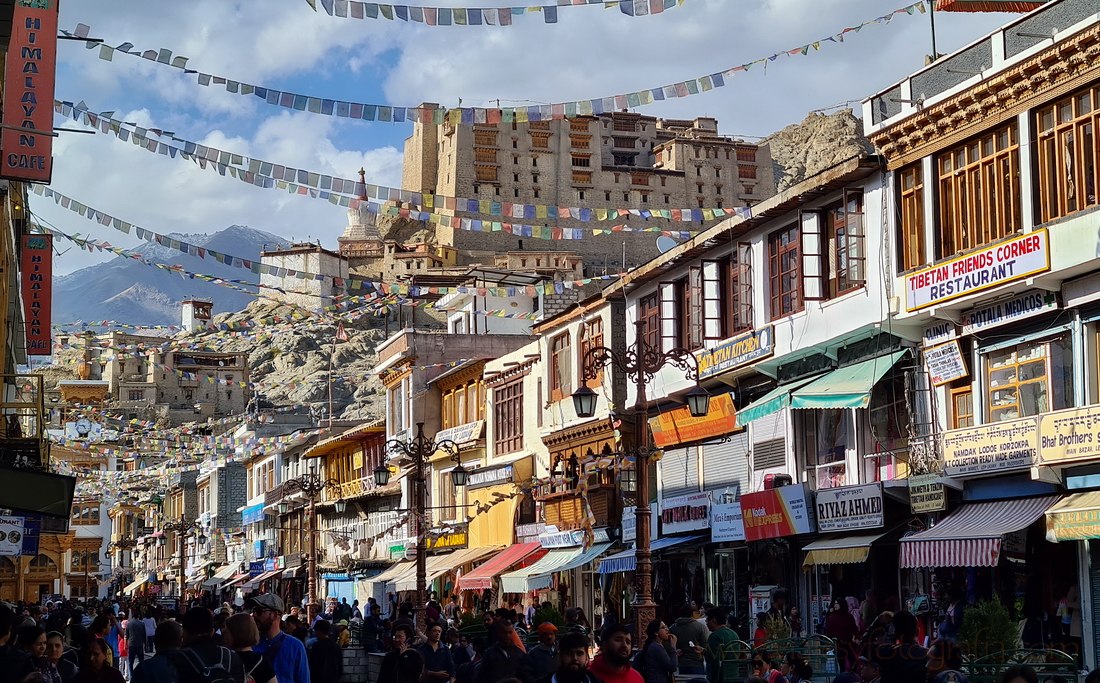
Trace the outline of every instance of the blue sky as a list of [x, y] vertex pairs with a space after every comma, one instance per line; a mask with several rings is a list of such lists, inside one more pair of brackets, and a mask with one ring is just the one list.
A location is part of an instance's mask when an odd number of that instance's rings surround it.
[[[904, 0], [691, 0], [658, 16], [633, 18], [598, 7], [563, 8], [555, 25], [544, 24], [538, 16], [518, 19], [513, 27], [427, 27], [396, 22], [343, 20], [312, 12], [305, 0], [150, 2], [139, 0], [69, 0], [61, 4], [61, 28], [72, 30], [78, 22], [91, 25], [91, 34], [114, 46], [127, 40], [140, 49], [167, 48], [190, 59], [189, 67], [250, 83], [323, 97], [410, 106], [426, 101], [489, 107], [494, 99], [550, 102], [605, 96], [692, 78], [807, 43], [909, 3]], [[362, 165], [373, 183], [399, 185], [402, 141], [411, 131], [411, 125], [355, 122], [272, 107], [257, 99], [197, 85], [192, 75], [121, 54], [108, 63], [78, 42], [60, 41], [57, 98], [85, 102], [94, 111], [116, 110], [116, 118], [174, 131], [180, 137], [274, 162], [352, 178]], [[156, 156], [109, 136], [62, 133], [55, 143], [54, 190], [156, 232], [213, 232], [233, 224], [245, 224], [293, 239], [318, 239], [332, 247], [345, 224], [344, 211], [327, 203], [245, 185], [182, 161]], [[640, 108], [643, 113], [669, 117], [716, 116], [723, 134], [760, 137], [804, 118], [809, 111], [860, 99], [920, 68], [930, 48], [927, 15], [915, 15], [865, 29], [839, 45], [830, 43], [806, 57], [783, 58], [730, 80], [728, 86], [697, 96]], [[940, 52], [956, 50], [1010, 20], [1009, 14], [936, 14]], [[30, 209], [63, 231], [77, 232], [123, 246], [134, 246], [138, 240], [83, 219], [34, 196]], [[62, 274], [107, 258], [72, 249], [59, 258], [54, 269]], [[442, 6], [500, 6], [505, 2], [436, 0]]]

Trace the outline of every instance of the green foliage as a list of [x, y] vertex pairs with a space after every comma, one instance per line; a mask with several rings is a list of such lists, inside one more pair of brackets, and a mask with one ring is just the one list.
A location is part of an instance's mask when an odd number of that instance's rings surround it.
[[959, 633], [959, 644], [965, 654], [973, 658], [982, 657], [1019, 648], [1018, 626], [1011, 618], [1007, 609], [995, 600], [986, 600], [967, 608], [964, 613], [963, 623]]
[[765, 628], [768, 640], [786, 640], [791, 638], [791, 630], [789, 625], [786, 620], [779, 616], [770, 616], [765, 622]]
[[550, 622], [560, 629], [564, 628], [565, 624], [564, 618], [560, 612], [552, 606], [547, 607], [541, 607], [536, 610], [531, 627], [533, 631], [539, 625], [545, 622]]
[[465, 611], [460, 614], [459, 627], [460, 630], [477, 625], [481, 625], [482, 621], [470, 611]]

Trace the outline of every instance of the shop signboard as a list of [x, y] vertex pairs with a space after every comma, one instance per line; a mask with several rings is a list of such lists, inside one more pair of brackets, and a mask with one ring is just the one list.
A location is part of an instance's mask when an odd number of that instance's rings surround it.
[[774, 333], [771, 324], [759, 329], [743, 333], [723, 341], [712, 348], [695, 352], [698, 368], [698, 375], [700, 380], [719, 375], [738, 368], [743, 367], [763, 358], [769, 357], [774, 354]]
[[935, 346], [958, 338], [958, 329], [956, 325], [953, 321], [940, 321], [935, 324], [925, 329], [922, 335], [922, 345], [926, 347]]
[[742, 495], [740, 502], [742, 511], [746, 540], [751, 541], [790, 536], [814, 531], [813, 511], [805, 484], [795, 484]]
[[4, 76], [5, 90], [2, 111], [3, 130], [0, 134], [0, 147], [3, 151], [0, 178], [50, 183], [52, 171], [53, 100], [55, 87], [59, 8], [58, 0], [23, 0], [7, 4], [11, 23]]
[[740, 503], [712, 503], [710, 517], [711, 542], [715, 543], [744, 541], [746, 537]]
[[709, 493], [703, 492], [668, 498], [661, 498], [661, 535], [665, 536], [707, 529], [710, 522], [710, 498]]
[[739, 430], [736, 421], [736, 410], [731, 394], [723, 393], [710, 398], [707, 415], [700, 417], [693, 417], [687, 407], [680, 407], [651, 418], [649, 422], [654, 444], [660, 448], [668, 448], [679, 444], [696, 442], [728, 435]]
[[244, 508], [242, 512], [242, 525], [247, 525], [255, 523], [262, 522], [264, 518], [264, 503], [258, 503], [258, 504]]
[[1002, 325], [1040, 315], [1058, 308], [1057, 293], [1045, 291], [1030, 291], [1017, 296], [973, 309], [964, 315], [962, 321], [962, 333], [967, 334], [975, 334]]
[[1076, 462], [1093, 460], [1100, 457], [1100, 406], [1064, 410], [1045, 414], [1039, 418], [1040, 447], [1039, 458], [1042, 463], [1060, 465]]
[[622, 532], [622, 542], [628, 542], [636, 539], [637, 525], [637, 506], [623, 507], [621, 528]]
[[475, 441], [481, 438], [484, 430], [485, 420], [476, 420], [471, 422], [459, 425], [442, 430], [436, 433], [435, 438], [436, 444], [448, 439], [461, 446]]
[[468, 530], [466, 524], [459, 524], [450, 526], [444, 529], [436, 530], [429, 532], [426, 543], [428, 551], [446, 551], [468, 547]]
[[249, 563], [249, 568], [248, 572], [250, 576], [255, 577], [265, 572], [264, 563], [261, 559], [261, 561], [254, 561]]
[[545, 533], [548, 527], [543, 523], [528, 523], [518, 525], [516, 529], [516, 537], [518, 543], [531, 543], [538, 542], [540, 534]]
[[1026, 418], [944, 432], [943, 451], [945, 463], [945, 474], [950, 477], [965, 475], [1002, 473], [1009, 471], [1029, 469], [1036, 461], [1039, 442], [1039, 430], [1035, 418]]
[[496, 467], [473, 470], [469, 472], [466, 488], [475, 488], [510, 482], [513, 480], [513, 465], [507, 465], [502, 467]]
[[23, 518], [14, 516], [0, 516], [0, 556], [5, 556], [12, 557], [21, 555], [23, 548]]
[[911, 511], [914, 514], [928, 513], [946, 510], [946, 497], [945, 488], [940, 477], [935, 474], [925, 474], [923, 475], [911, 475], [908, 479], [909, 495]]
[[820, 532], [831, 532], [878, 528], [884, 526], [883, 493], [881, 481], [869, 484], [823, 489], [819, 490], [816, 495], [816, 505], [817, 525]]
[[[26, 318], [24, 326], [25, 330], [26, 350], [29, 355], [45, 356], [52, 354], [51, 333], [52, 315], [51, 311], [53, 278], [52, 274], [53, 248], [52, 235], [35, 234], [22, 236], [21, 270], [23, 301]], [[7, 140], [7, 130], [3, 140]], [[6, 153], [0, 156], [10, 156]]]
[[[539, 543], [545, 548], [563, 548], [581, 546], [585, 544], [585, 531], [580, 529], [568, 531], [549, 531], [539, 536]], [[598, 528], [593, 533], [593, 541], [599, 543], [605, 543], [609, 541], [609, 537], [605, 528]]]
[[968, 373], [958, 340], [954, 340], [934, 347], [928, 348], [923, 352], [924, 361], [929, 373], [931, 384], [938, 386], [966, 377]]
[[917, 311], [1050, 270], [1050, 254], [1048, 234], [1045, 229], [1040, 229], [993, 245], [988, 248], [915, 271], [905, 276], [906, 308], [909, 312]]

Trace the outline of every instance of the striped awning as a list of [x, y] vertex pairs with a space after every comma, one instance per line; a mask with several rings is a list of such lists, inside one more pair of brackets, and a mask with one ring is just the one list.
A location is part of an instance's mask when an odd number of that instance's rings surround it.
[[879, 533], [822, 538], [806, 545], [803, 549], [806, 553], [803, 564], [804, 569], [816, 565], [827, 565], [856, 564], [866, 562], [869, 555], [871, 545], [884, 536], [887, 532]]
[[[604, 558], [599, 565], [598, 573], [605, 574], [628, 572], [636, 570], [636, 546]], [[652, 541], [650, 548], [650, 552], [658, 552], [674, 546], [710, 539], [709, 537], [700, 535], [693, 536], [665, 537]]]
[[790, 406], [792, 392], [813, 381], [816, 378], [804, 378], [793, 382], [778, 386], [751, 404], [742, 408], [736, 412], [736, 422], [738, 427], [744, 427], [751, 422], [779, 411]]
[[513, 545], [460, 578], [459, 583], [460, 590], [484, 590], [492, 588], [494, 579], [500, 574], [542, 549], [541, 545], [537, 542]]
[[[467, 548], [444, 554], [429, 556], [425, 564], [425, 578], [429, 584], [437, 578], [449, 572], [471, 563], [476, 562], [487, 556], [500, 551], [500, 546]], [[398, 592], [415, 590], [417, 582], [416, 577], [415, 562], [413, 562], [413, 569], [394, 580], [394, 590]]]
[[967, 504], [948, 516], [934, 527], [901, 539], [900, 564], [902, 568], [933, 567], [996, 567], [1000, 559], [1002, 536], [1024, 529], [1043, 516], [1047, 509], [1058, 501], [1059, 496], [1045, 496], [1036, 498], [989, 501]]
[[213, 587], [227, 581], [238, 572], [239, 567], [239, 563], [231, 563], [221, 567], [208, 579], [203, 584], [204, 587]]
[[153, 577], [149, 574], [145, 574], [140, 576], [134, 581], [129, 584], [122, 590], [125, 595], [132, 595], [134, 591], [150, 581]]
[[592, 545], [587, 550], [580, 546], [567, 548], [552, 549], [541, 559], [528, 567], [502, 575], [500, 579], [502, 593], [522, 594], [527, 592], [551, 587], [553, 583], [552, 574], [583, 566], [599, 557], [610, 547], [610, 543]]

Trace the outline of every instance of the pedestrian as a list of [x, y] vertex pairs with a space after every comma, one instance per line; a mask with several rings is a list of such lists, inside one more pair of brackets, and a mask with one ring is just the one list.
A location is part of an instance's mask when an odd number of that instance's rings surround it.
[[565, 633], [557, 643], [557, 660], [554, 673], [548, 678], [544, 679], [542, 683], [602, 683], [588, 670], [589, 662], [589, 650], [590, 642], [587, 636], [579, 633]]
[[73, 683], [124, 683], [124, 679], [119, 671], [108, 664], [109, 649], [105, 641], [97, 638], [92, 640], [87, 644], [84, 654], [84, 660]]
[[930, 683], [967, 683], [968, 677], [961, 671], [963, 663], [962, 651], [958, 644], [952, 641], [935, 641], [928, 650], [927, 670]]
[[180, 683], [245, 683], [245, 670], [242, 660], [231, 650], [218, 644], [214, 639], [214, 615], [207, 607], [195, 606], [189, 608], [181, 620], [184, 637], [184, 647], [171, 655], [171, 660], [176, 667]]
[[94, 618], [88, 630], [91, 637], [104, 640], [108, 646], [108, 653], [109, 657], [108, 666], [116, 666], [117, 658], [117, 651], [116, 653], [117, 641], [113, 647], [110, 640], [111, 632], [111, 626], [110, 619], [112, 618], [106, 613], [98, 615]]
[[557, 628], [552, 622], [544, 622], [536, 628], [538, 642], [535, 646], [528, 650], [525, 662], [527, 669], [528, 680], [535, 681], [549, 680], [557, 669], [558, 664], [557, 641]]
[[642, 675], [631, 666], [632, 644], [632, 637], [626, 626], [622, 624], [614, 624], [605, 628], [601, 635], [599, 652], [592, 660], [589, 665], [589, 670], [601, 683], [644, 683]]
[[495, 620], [491, 632], [491, 643], [486, 649], [474, 678], [474, 683], [496, 683], [507, 678], [523, 676], [526, 653], [514, 644], [515, 630], [513, 625], [507, 618]]
[[1038, 683], [1038, 677], [1034, 669], [1029, 666], [1012, 666], [1005, 670], [1000, 679], [1000, 683]]
[[948, 593], [949, 602], [943, 619], [938, 628], [938, 639], [956, 641], [962, 625], [965, 607], [965, 594], [957, 587], [952, 587]]
[[126, 621], [123, 636], [126, 642], [127, 652], [127, 666], [130, 677], [133, 678], [136, 665], [141, 663], [145, 657], [147, 634], [144, 622], [134, 610], [131, 618]]
[[654, 619], [647, 625], [647, 640], [638, 655], [641, 659], [641, 673], [645, 683], [667, 683], [678, 667], [677, 644], [677, 637], [669, 631], [669, 628], [662, 619]]
[[[397, 659], [396, 666], [396, 675], [394, 679], [395, 683], [421, 683], [424, 671], [424, 662], [420, 653], [413, 649], [407, 649], [401, 653]], [[380, 681], [387, 680], [380, 677]]]
[[425, 633], [426, 641], [415, 648], [423, 657], [425, 670], [423, 678], [425, 683], [430, 683], [434, 681], [446, 682], [451, 680], [457, 671], [450, 649], [442, 641], [443, 625], [439, 622], [429, 623]]
[[253, 649], [259, 642], [259, 631], [255, 621], [251, 615], [246, 613], [239, 613], [228, 617], [225, 621], [223, 628], [223, 644], [228, 648], [234, 651], [241, 660], [245, 671], [246, 680], [255, 683], [278, 683], [274, 668], [263, 657]]
[[411, 647], [415, 634], [415, 630], [411, 624], [400, 623], [394, 626], [391, 636], [391, 649], [383, 658], [380, 666], [379, 681], [396, 681], [398, 676], [400, 656]]
[[460, 607], [457, 595], [451, 595], [450, 600], [444, 608], [444, 615], [447, 621], [448, 625], [453, 626], [457, 625], [460, 612]]
[[369, 604], [369, 613], [363, 621], [362, 632], [363, 647], [368, 652], [377, 652], [382, 649], [380, 641], [381, 636], [384, 631], [380, 605], [376, 603]]
[[0, 683], [20, 683], [23, 678], [34, 671], [29, 655], [25, 652], [11, 644], [13, 623], [16, 618], [15, 613], [4, 604], [0, 604]]
[[759, 648], [753, 655], [752, 663], [753, 675], [760, 678], [767, 683], [788, 683], [786, 677], [776, 668], [767, 651]]
[[754, 649], [761, 649], [768, 640], [767, 623], [769, 616], [767, 612], [759, 612], [756, 617], [756, 627], [753, 636], [753, 645]]
[[721, 673], [723, 662], [728, 648], [739, 639], [738, 634], [728, 626], [728, 613], [722, 608], [716, 607], [707, 611], [707, 627], [710, 632], [706, 641], [707, 645], [704, 655], [707, 672], [707, 676], [709, 683], [720, 683], [722, 679]]
[[362, 610], [360, 608], [359, 602], [357, 599], [353, 600], [352, 607], [352, 613], [351, 620], [357, 619], [362, 620], [364, 617]]
[[282, 632], [280, 626], [280, 620], [285, 608], [284, 601], [275, 594], [267, 593], [251, 598], [249, 607], [260, 632], [260, 642], [254, 647], [255, 651], [261, 654], [274, 669], [279, 683], [311, 683], [306, 650], [303, 642]]
[[927, 669], [928, 651], [916, 643], [917, 623], [916, 617], [907, 611], [900, 611], [893, 615], [893, 622], [897, 644], [893, 645], [886, 644], [880, 645], [874, 656], [881, 664], [882, 679], [891, 683], [923, 683], [927, 677]]
[[854, 667], [855, 655], [853, 648], [853, 642], [860, 632], [852, 615], [840, 598], [834, 597], [830, 604], [830, 610], [826, 617], [824, 627], [824, 634], [836, 642], [836, 655], [840, 671], [849, 671]]
[[669, 633], [675, 638], [674, 642], [678, 643], [681, 653], [678, 660], [680, 674], [701, 675], [705, 674], [704, 650], [709, 634], [707, 627], [695, 619], [693, 608], [686, 604], [680, 607], [679, 616], [669, 628]]
[[790, 683], [812, 683], [813, 673], [811, 668], [805, 660], [800, 654], [793, 652], [788, 652], [783, 660], [780, 670], [784, 677], [786, 677]]
[[316, 639], [308, 649], [307, 654], [311, 683], [340, 683], [343, 675], [343, 652], [340, 646], [332, 637], [333, 626], [331, 622], [323, 620], [316, 623], [314, 630]]
[[47, 634], [46, 656], [57, 670], [59, 674], [62, 683], [72, 683], [72, 682], [79, 670], [78, 663], [74, 663], [70, 658], [63, 656], [66, 654], [63, 636], [60, 632], [52, 631]]
[[137, 668], [131, 672], [131, 683], [178, 683], [179, 677], [173, 659], [183, 644], [183, 630], [179, 623], [173, 620], [166, 620], [157, 626], [152, 643], [155, 647], [156, 653], [150, 658], [143, 660]]
[[24, 626], [20, 627], [17, 633], [17, 643], [29, 656], [33, 669], [44, 677], [47, 683], [61, 683], [61, 676], [58, 670], [46, 656], [47, 638], [45, 630], [29, 621]]

